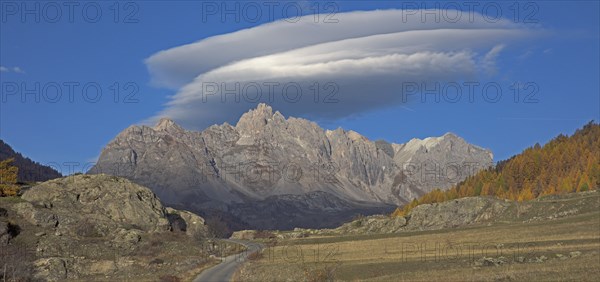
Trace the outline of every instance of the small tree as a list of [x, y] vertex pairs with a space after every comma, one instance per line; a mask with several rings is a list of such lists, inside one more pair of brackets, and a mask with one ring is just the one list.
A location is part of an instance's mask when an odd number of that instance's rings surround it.
[[232, 232], [228, 226], [220, 216], [210, 216], [212, 217], [207, 217], [205, 220], [206, 224], [208, 227], [209, 236], [213, 238], [226, 238]]
[[11, 158], [1, 161], [0, 162], [0, 197], [12, 196], [16, 195], [19, 189], [17, 185], [16, 186], [17, 180], [18, 168], [12, 165], [12, 163], [15, 160]]

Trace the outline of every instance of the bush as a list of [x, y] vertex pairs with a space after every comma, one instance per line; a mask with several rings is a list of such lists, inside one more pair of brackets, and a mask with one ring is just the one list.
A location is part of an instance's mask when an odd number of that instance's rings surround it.
[[206, 226], [207, 224], [208, 228], [209, 232], [212, 237], [217, 238], [226, 238], [229, 233], [230, 235], [232, 231], [230, 229], [224, 221], [220, 216], [213, 216], [205, 218]]
[[328, 266], [324, 266], [318, 267], [311, 269], [304, 265], [304, 271], [305, 281], [314, 282], [326, 282], [335, 281], [336, 266], [332, 265]]
[[33, 272], [33, 262], [35, 259], [35, 251], [27, 246], [15, 245], [11, 244], [6, 246], [2, 246], [0, 249], [0, 281], [31, 281]]
[[276, 237], [274, 233], [269, 231], [262, 230], [258, 230], [260, 231], [257, 231], [254, 237], [256, 238], [254, 239], [272, 239]]
[[255, 252], [254, 252], [249, 255], [248, 256], [248, 260], [252, 261], [253, 260], [258, 260], [263, 258], [263, 253], [261, 251], [257, 251]]
[[166, 215], [171, 227], [171, 231], [176, 232], [186, 232], [187, 230], [187, 224], [183, 218], [178, 214], [174, 213], [171, 213]]
[[179, 282], [182, 280], [178, 277], [173, 275], [163, 275], [165, 276], [161, 276], [159, 279], [160, 282]]
[[150, 265], [155, 264], [163, 264], [164, 262], [165, 261], [159, 258], [156, 258], [149, 262]]
[[18, 167], [12, 166], [13, 158], [1, 161], [0, 162], [0, 197], [16, 196], [20, 188], [16, 185], [17, 181]]
[[352, 220], [352, 226], [356, 228], [361, 227], [365, 218], [365, 216], [361, 214], [358, 214], [354, 216]]

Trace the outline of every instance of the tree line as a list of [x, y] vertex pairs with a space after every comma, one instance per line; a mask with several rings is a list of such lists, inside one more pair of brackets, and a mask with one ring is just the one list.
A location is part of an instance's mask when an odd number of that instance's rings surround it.
[[436, 189], [395, 210], [391, 216], [406, 216], [416, 205], [435, 203], [466, 197], [477, 196], [491, 196], [499, 198], [520, 201], [532, 200], [540, 196], [594, 190], [598, 189], [600, 185], [600, 125], [592, 121], [577, 131], [571, 136], [559, 135], [543, 146], [537, 144], [506, 160], [498, 162], [495, 166], [483, 170], [467, 178], [450, 189], [445, 191]]

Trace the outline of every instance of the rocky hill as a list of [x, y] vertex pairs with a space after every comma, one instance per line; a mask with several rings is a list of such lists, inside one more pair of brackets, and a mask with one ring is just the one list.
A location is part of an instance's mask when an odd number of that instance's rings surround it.
[[[150, 188], [168, 204], [204, 214], [220, 211], [252, 228], [271, 229], [286, 229], [294, 226], [309, 227], [334, 227], [356, 213], [370, 213], [386, 211], [392, 206], [402, 204], [436, 188], [446, 189], [492, 163], [492, 152], [470, 144], [451, 132], [440, 137], [410, 140], [407, 144], [397, 144], [379, 141], [374, 142], [356, 132], [340, 129], [324, 130], [315, 123], [304, 119], [284, 116], [267, 105], [259, 104], [257, 108], [243, 114], [235, 126], [226, 124], [212, 126], [201, 132], [185, 130], [170, 119], [162, 119], [155, 127], [131, 126], [122, 132], [104, 148], [96, 165], [87, 173], [91, 174], [104, 173], [124, 177]], [[306, 220], [325, 211], [331, 220], [327, 221]]]
[[188, 212], [165, 208], [155, 194], [148, 189], [122, 178], [105, 175], [77, 175], [44, 182], [24, 192], [21, 198], [0, 198], [0, 241], [2, 252], [0, 265], [7, 265], [10, 276], [15, 271], [17, 279], [28, 278], [54, 281], [73, 280], [93, 280], [156, 279], [162, 275], [179, 275], [191, 272], [210, 262], [208, 253], [201, 247], [206, 238], [210, 237], [203, 218]]
[[[521, 223], [546, 222], [551, 225], [553, 221], [569, 217], [589, 215], [597, 218], [597, 213], [600, 208], [600, 191], [592, 191], [559, 195], [547, 195], [531, 201], [521, 202], [490, 197], [468, 197], [437, 203], [419, 205], [412, 209], [410, 214], [405, 216], [374, 215], [355, 219], [331, 229], [309, 229], [297, 228], [292, 231], [272, 231], [270, 235], [281, 239], [300, 238], [315, 236], [333, 236], [400, 233], [404, 232], [446, 229]], [[232, 233], [232, 239], [256, 239], [258, 232], [253, 230], [245, 230]]]
[[19, 182], [38, 182], [58, 178], [63, 176], [60, 173], [51, 167], [43, 165], [33, 161], [30, 159], [23, 156], [19, 153], [14, 151], [9, 145], [2, 140], [0, 140], [0, 160], [14, 159], [13, 165], [19, 168], [17, 177]]
[[571, 136], [559, 135], [543, 146], [537, 144], [510, 158], [479, 172], [447, 190], [436, 190], [429, 192], [394, 212], [398, 215], [409, 213], [411, 209], [420, 204], [428, 204], [446, 201], [464, 197], [481, 196], [493, 196], [498, 198], [522, 201], [530, 200], [545, 195], [558, 195], [568, 193], [600, 189], [600, 125], [592, 121], [577, 131]]

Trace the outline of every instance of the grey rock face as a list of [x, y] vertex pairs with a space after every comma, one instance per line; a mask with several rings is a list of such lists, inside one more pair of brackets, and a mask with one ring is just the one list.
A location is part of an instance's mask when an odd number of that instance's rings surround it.
[[[89, 233], [92, 228], [100, 234], [109, 233], [117, 227], [127, 225], [149, 232], [169, 231], [169, 223], [165, 216], [165, 210], [158, 198], [148, 189], [124, 179], [105, 175], [80, 175], [71, 177], [56, 179], [34, 186], [23, 194], [22, 198], [28, 202], [20, 203], [15, 206], [17, 213], [33, 224], [44, 227], [55, 227], [64, 233], [81, 230]], [[85, 222], [89, 223], [85, 227]]]
[[207, 235], [209, 232], [205, 224], [205, 220], [201, 217], [193, 213], [187, 211], [183, 211], [177, 210], [170, 208], [165, 209], [169, 214], [173, 215], [174, 214], [180, 217], [185, 223], [185, 230], [186, 234], [193, 237], [197, 237], [202, 234]]
[[510, 203], [495, 199], [480, 197], [468, 197], [440, 203], [419, 205], [411, 211], [408, 227], [406, 228], [414, 230], [423, 230], [449, 228], [483, 222], [496, 217], [504, 212], [510, 205]]
[[[252, 204], [284, 197], [287, 203], [292, 195], [305, 195], [296, 199], [299, 206], [306, 206], [308, 212], [328, 211], [350, 213], [365, 205], [382, 207], [401, 204], [436, 188], [446, 189], [492, 162], [492, 152], [469, 144], [454, 134], [421, 140], [414, 139], [405, 144], [395, 144], [382, 141], [373, 142], [356, 132], [341, 129], [323, 130], [316, 123], [303, 119], [284, 116], [267, 105], [261, 103], [257, 108], [244, 114], [235, 126], [226, 124], [212, 126], [201, 132], [187, 131], [168, 119], [162, 119], [155, 127], [131, 126], [122, 132], [104, 148], [97, 163], [88, 173], [92, 174], [105, 173], [124, 177], [150, 188], [168, 204], [200, 212], [210, 209], [221, 210], [238, 216], [252, 227], [257, 226], [275, 228], [281, 227], [279, 220], [266, 224], [256, 216], [277, 215], [277, 206], [259, 204], [260, 210], [251, 210]], [[321, 201], [327, 205], [320, 206], [306, 196], [316, 192], [321, 192], [346, 204], [329, 206], [326, 201]], [[285, 226], [292, 225], [303, 216], [301, 212], [286, 220]]]
[[[203, 218], [189, 212], [164, 207], [161, 202], [151, 190], [123, 178], [100, 174], [102, 175], [77, 175], [52, 180], [36, 185], [24, 192], [20, 200], [14, 203], [8, 202], [5, 211], [10, 216], [10, 220], [0, 217], [0, 248], [6, 248], [5, 243], [12, 243], [13, 237], [35, 243], [21, 247], [23, 255], [14, 254], [15, 257], [27, 257], [31, 264], [17, 261], [18, 265], [32, 265], [31, 273], [35, 281], [62, 281], [66, 280], [87, 281], [97, 280], [94, 276], [100, 276], [101, 280], [118, 281], [124, 279], [110, 279], [107, 275], [130, 275], [130, 271], [143, 267], [146, 270], [159, 271], [148, 264], [149, 256], [161, 256], [166, 253], [176, 253], [193, 248], [202, 242], [197, 239], [209, 237], [208, 229]], [[178, 223], [185, 226], [186, 234], [181, 236], [174, 233], [174, 223], [168, 219], [171, 214], [178, 215]], [[132, 262], [124, 265], [118, 266], [120, 260]], [[11, 221], [16, 222], [11, 227]]]

